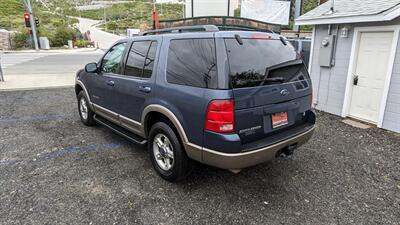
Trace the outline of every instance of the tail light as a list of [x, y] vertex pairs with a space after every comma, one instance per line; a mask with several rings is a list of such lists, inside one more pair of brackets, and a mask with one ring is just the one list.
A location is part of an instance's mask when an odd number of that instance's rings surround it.
[[211, 131], [220, 133], [224, 133], [233, 132], [234, 130], [234, 104], [233, 100], [214, 100], [209, 103], [207, 111], [205, 125], [205, 129]]

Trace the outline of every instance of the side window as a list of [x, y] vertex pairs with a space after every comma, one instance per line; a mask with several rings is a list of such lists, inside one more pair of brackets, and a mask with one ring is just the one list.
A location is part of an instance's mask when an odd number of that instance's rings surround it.
[[172, 40], [170, 43], [167, 62], [167, 81], [170, 83], [199, 87], [216, 88], [217, 84], [217, 72], [215, 46], [213, 39], [184, 39], [180, 40]]
[[105, 73], [112, 73], [119, 74], [120, 72], [120, 64], [121, 60], [126, 44], [127, 43], [120, 43], [111, 48], [106, 54], [103, 59], [101, 65], [101, 71]]
[[156, 42], [148, 41], [137, 41], [132, 44], [128, 57], [125, 68], [125, 75], [129, 76], [150, 78], [152, 72], [157, 44]]
[[143, 77], [146, 78], [150, 78], [152, 74], [155, 58], [157, 47], [157, 42], [153, 41], [150, 46], [150, 48], [148, 52], [147, 57], [146, 57], [144, 66], [143, 71]]

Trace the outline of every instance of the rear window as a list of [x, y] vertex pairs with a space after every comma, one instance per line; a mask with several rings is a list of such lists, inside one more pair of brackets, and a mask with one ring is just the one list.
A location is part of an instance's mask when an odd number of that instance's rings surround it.
[[304, 80], [309, 78], [306, 68], [303, 63], [298, 57], [296, 52], [290, 44], [284, 45], [280, 40], [266, 39], [243, 39], [243, 45], [239, 45], [236, 39], [225, 39], [230, 70], [230, 77], [232, 88], [250, 87], [283, 83], [287, 83], [291, 82]]
[[167, 64], [167, 81], [170, 83], [196, 87], [211, 88], [216, 88], [217, 84], [217, 72], [215, 48], [215, 44], [214, 39], [183, 39], [179, 40], [172, 40], [170, 43]]

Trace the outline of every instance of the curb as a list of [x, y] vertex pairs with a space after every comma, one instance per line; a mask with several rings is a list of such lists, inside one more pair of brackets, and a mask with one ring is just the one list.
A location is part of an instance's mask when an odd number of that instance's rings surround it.
[[5, 89], [0, 89], [0, 94], [1, 92], [5, 92], [22, 91], [27, 91], [40, 90], [53, 89], [70, 88], [74, 87], [74, 85], [63, 85], [59, 86], [55, 86], [41, 87], [24, 88]]

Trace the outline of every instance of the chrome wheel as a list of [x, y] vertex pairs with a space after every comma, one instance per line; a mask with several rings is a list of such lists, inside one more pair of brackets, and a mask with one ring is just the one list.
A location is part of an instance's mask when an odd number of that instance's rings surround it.
[[79, 108], [80, 110], [81, 115], [84, 120], [87, 120], [88, 116], [88, 111], [87, 104], [85, 98], [82, 97], [80, 100]]
[[167, 171], [171, 169], [173, 167], [174, 163], [174, 156], [172, 144], [166, 135], [159, 133], [154, 137], [153, 144], [153, 151], [155, 159], [158, 165], [162, 170]]

